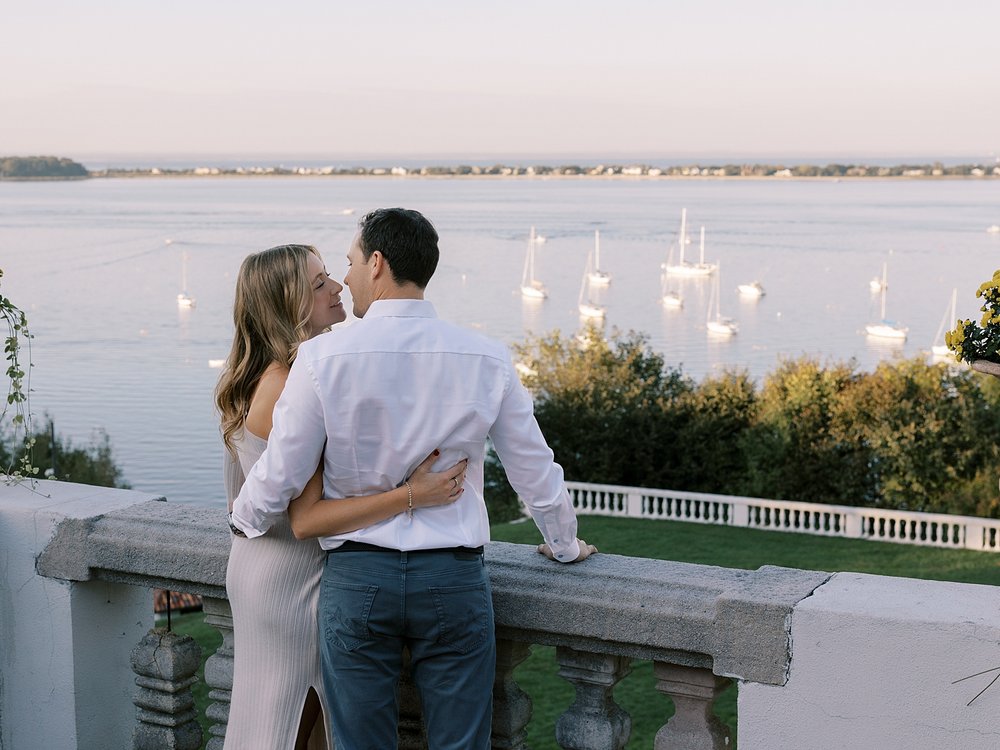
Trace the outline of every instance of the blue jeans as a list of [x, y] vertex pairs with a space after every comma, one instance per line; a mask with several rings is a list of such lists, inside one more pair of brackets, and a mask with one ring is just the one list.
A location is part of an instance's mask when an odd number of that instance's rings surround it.
[[444, 550], [410, 552], [366, 551], [334, 551], [328, 554], [322, 580], [318, 612], [325, 688], [331, 704], [333, 726], [338, 750], [385, 750], [397, 747], [398, 687], [404, 645], [410, 649], [410, 670], [419, 693], [430, 750], [489, 750], [495, 658], [494, 619], [489, 581], [481, 554]]

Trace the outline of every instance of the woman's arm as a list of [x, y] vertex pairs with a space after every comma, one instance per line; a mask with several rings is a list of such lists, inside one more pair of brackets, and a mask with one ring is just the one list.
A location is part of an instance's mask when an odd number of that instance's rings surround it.
[[431, 472], [430, 468], [437, 459], [436, 451], [422, 462], [408, 479], [410, 489], [405, 485], [390, 491], [367, 496], [328, 500], [322, 498], [322, 468], [318, 468], [301, 495], [290, 503], [288, 512], [293, 533], [299, 540], [351, 531], [372, 525], [412, 509], [448, 504], [458, 499], [464, 491], [463, 486], [468, 459], [463, 460], [442, 472]]
[[[320, 466], [305, 487], [301, 495], [290, 503], [288, 512], [293, 532], [298, 539], [330, 535], [360, 529], [390, 518], [412, 508], [419, 508], [452, 503], [462, 495], [467, 459], [441, 472], [429, 471], [439, 454], [435, 451], [422, 462], [408, 479], [410, 491], [405, 485], [388, 492], [373, 495], [327, 501], [322, 499], [322, 475]], [[253, 395], [244, 426], [252, 433], [267, 439], [271, 432], [273, 410], [288, 377], [289, 369], [280, 363], [272, 363], [261, 377]]]

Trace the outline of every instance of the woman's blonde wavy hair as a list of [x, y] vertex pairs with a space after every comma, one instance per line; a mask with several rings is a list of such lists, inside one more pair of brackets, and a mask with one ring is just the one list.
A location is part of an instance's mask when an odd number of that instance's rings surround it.
[[313, 306], [313, 291], [307, 268], [308, 253], [321, 257], [317, 250], [310, 245], [290, 244], [275, 247], [250, 255], [242, 263], [237, 280], [233, 313], [235, 328], [233, 344], [215, 391], [216, 405], [221, 417], [221, 426], [224, 443], [231, 454], [235, 455], [232, 438], [243, 424], [260, 378], [272, 362], [279, 362], [290, 367], [295, 358], [299, 344], [310, 337], [309, 320]]

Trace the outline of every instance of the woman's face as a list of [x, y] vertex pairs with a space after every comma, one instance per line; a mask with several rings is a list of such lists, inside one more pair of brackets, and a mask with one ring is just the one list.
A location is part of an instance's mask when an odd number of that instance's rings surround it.
[[325, 268], [321, 260], [314, 253], [309, 253], [307, 261], [307, 271], [313, 291], [313, 304], [312, 311], [309, 321], [310, 335], [314, 336], [331, 326], [346, 319], [346, 313], [341, 301], [340, 294], [344, 287], [327, 275]]

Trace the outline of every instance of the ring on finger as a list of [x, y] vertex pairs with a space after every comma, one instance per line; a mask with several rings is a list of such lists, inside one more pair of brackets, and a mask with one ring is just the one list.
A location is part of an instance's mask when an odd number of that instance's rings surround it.
[[457, 489], [458, 487], [458, 482], [456, 477], [453, 477], [453, 481], [454, 485], [453, 489]]

